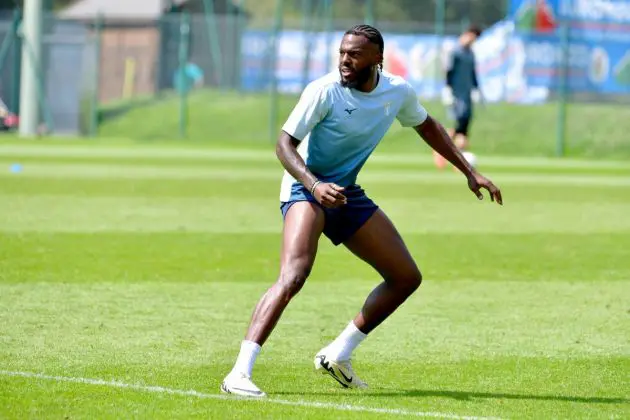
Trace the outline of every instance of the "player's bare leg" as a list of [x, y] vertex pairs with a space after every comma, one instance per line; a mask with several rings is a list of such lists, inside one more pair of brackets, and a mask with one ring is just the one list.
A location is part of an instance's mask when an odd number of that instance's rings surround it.
[[331, 375], [345, 387], [366, 387], [365, 383], [356, 377], [350, 363], [351, 353], [373, 329], [379, 325], [388, 317], [420, 286], [422, 279], [421, 273], [398, 232], [392, 223], [382, 211], [378, 210], [354, 236], [344, 244], [353, 253], [376, 269], [384, 279], [368, 296], [361, 310], [340, 335], [330, 344], [319, 352], [315, 360], [316, 368]]
[[324, 227], [324, 212], [318, 205], [306, 201], [294, 203], [287, 213], [284, 228], [280, 267], [280, 273], [277, 281], [265, 294], [259, 302], [254, 311], [246, 339], [262, 345], [267, 339], [290, 300], [300, 291], [311, 271], [316, 256], [318, 241]]
[[249, 328], [233, 369], [223, 382], [221, 388], [224, 392], [235, 393], [241, 395], [257, 397], [266, 396], [251, 381], [253, 366], [261, 347], [270, 335], [291, 299], [300, 291], [310, 273], [316, 256], [318, 241], [324, 227], [324, 214], [322, 209], [313, 203], [305, 202], [296, 202], [288, 211], [285, 218], [281, 256], [280, 273], [276, 282], [262, 297], [254, 310]]
[[367, 334], [379, 325], [405, 301], [420, 286], [422, 279], [421, 273], [398, 231], [382, 210], [378, 210], [366, 224], [345, 244], [353, 253], [376, 269], [385, 280], [373, 290], [366, 300], [363, 307], [353, 321], [358, 329]]

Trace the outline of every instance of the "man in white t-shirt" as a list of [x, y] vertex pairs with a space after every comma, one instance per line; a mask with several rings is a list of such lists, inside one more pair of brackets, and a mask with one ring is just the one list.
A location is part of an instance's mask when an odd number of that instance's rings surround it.
[[319, 239], [322, 233], [336, 245], [343, 244], [358, 257], [376, 269], [384, 281], [373, 290], [356, 316], [334, 341], [317, 353], [314, 361], [316, 370], [329, 375], [345, 388], [364, 388], [368, 385], [354, 373], [350, 360], [352, 352], [370, 332], [380, 324], [419, 287], [422, 279], [420, 271], [394, 225], [356, 182], [359, 171], [395, 120], [405, 127], [411, 127], [436, 151], [446, 158], [466, 176], [469, 188], [482, 200], [481, 188], [488, 190], [492, 201], [502, 202], [500, 190], [467, 163], [440, 124], [431, 118], [420, 104], [411, 86], [403, 79], [382, 70], [384, 43], [379, 31], [368, 25], [358, 25], [347, 31], [340, 45], [339, 69], [309, 84], [283, 127], [276, 147], [277, 155], [285, 169], [280, 192], [281, 211], [284, 219], [283, 242], [279, 278], [257, 304], [247, 333], [234, 366], [221, 385], [222, 392], [261, 398], [267, 395], [252, 382], [252, 370], [256, 358], [290, 300], [297, 294], [304, 284], [314, 263]]

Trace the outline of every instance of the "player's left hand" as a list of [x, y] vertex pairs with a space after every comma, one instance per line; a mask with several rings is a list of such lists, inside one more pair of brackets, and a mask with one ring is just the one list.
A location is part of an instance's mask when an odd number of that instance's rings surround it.
[[477, 196], [479, 200], [483, 200], [483, 195], [481, 191], [482, 188], [487, 190], [490, 195], [491, 201], [496, 202], [501, 205], [503, 204], [502, 197], [500, 189], [493, 184], [490, 180], [481, 175], [477, 173], [472, 173], [468, 178], [468, 185], [472, 192]]

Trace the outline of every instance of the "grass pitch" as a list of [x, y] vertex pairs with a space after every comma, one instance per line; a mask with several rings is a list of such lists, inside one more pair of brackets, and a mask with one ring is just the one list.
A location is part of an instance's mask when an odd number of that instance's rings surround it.
[[419, 263], [426, 279], [416, 295], [363, 343], [355, 354], [355, 369], [372, 387], [365, 392], [342, 390], [331, 379], [312, 373], [313, 354], [341, 331], [379, 279], [372, 270], [323, 238], [314, 272], [300, 295], [293, 301], [260, 356], [253, 375], [258, 385], [271, 395], [265, 402], [223, 398], [218, 385], [233, 363], [255, 301], [277, 277], [281, 222], [278, 199], [281, 169], [270, 148], [244, 149], [221, 147], [6, 142], [0, 145], [0, 412], [2, 418], [386, 418], [630, 418], [630, 193], [630, 165], [620, 162], [480, 157], [482, 168], [504, 191], [505, 207], [477, 201], [459, 174], [434, 171], [426, 149], [402, 154], [384, 148], [368, 164], [359, 180], [373, 199], [392, 217]]

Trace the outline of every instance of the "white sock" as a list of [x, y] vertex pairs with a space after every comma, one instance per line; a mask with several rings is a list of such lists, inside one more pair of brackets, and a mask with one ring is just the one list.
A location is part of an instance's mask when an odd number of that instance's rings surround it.
[[353, 351], [367, 336], [367, 335], [359, 330], [352, 320], [336, 339], [326, 347], [326, 355], [334, 360], [340, 361], [349, 360]]
[[244, 340], [241, 344], [241, 348], [238, 356], [234, 366], [231, 372], [239, 373], [243, 373], [251, 377], [253, 369], [254, 364], [257, 357], [261, 350], [261, 346], [253, 341]]

